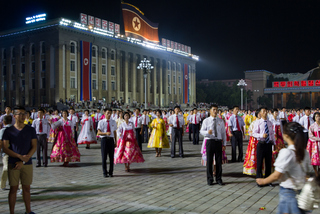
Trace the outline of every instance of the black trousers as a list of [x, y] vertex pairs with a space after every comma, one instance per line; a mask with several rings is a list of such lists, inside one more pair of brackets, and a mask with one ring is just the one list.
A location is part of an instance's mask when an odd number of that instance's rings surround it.
[[271, 174], [272, 160], [272, 143], [267, 143], [259, 141], [257, 145], [257, 169], [256, 178], [263, 178], [262, 169], [263, 163], [263, 159], [265, 162], [265, 178], [266, 178]]
[[192, 124], [191, 123], [187, 126], [189, 126], [189, 141], [192, 141], [191, 137], [192, 129]]
[[307, 147], [308, 139], [309, 139], [308, 132], [304, 132], [305, 142], [305, 149]]
[[206, 145], [207, 165], [207, 180], [208, 184], [212, 183], [213, 181], [213, 158], [215, 155], [216, 167], [216, 181], [223, 181], [221, 180], [222, 172], [222, 141], [220, 140], [207, 139]]
[[141, 133], [140, 135], [141, 129], [141, 128], [136, 128], [135, 130], [137, 141], [141, 151], [142, 153], [142, 147], [143, 137]]
[[78, 134], [77, 136], [76, 125], [74, 128], [74, 139], [76, 143], [77, 147], [78, 145], [77, 140]]
[[194, 145], [199, 144], [199, 124], [192, 124], [193, 138], [193, 143]]
[[45, 166], [48, 164], [47, 153], [48, 145], [47, 138], [47, 134], [43, 134], [41, 135], [37, 135], [37, 165], [41, 165], [41, 152], [42, 154], [42, 161]]
[[108, 137], [103, 137], [101, 141], [101, 148], [102, 164], [103, 174], [106, 175], [108, 174], [107, 165], [107, 155], [109, 155], [109, 163], [110, 161], [109, 174], [111, 175], [113, 174], [114, 164], [114, 138]]
[[182, 137], [182, 127], [181, 129], [173, 128], [172, 129], [172, 133], [171, 150], [171, 157], [175, 157], [175, 149], [176, 139], [178, 139], [179, 147], [179, 155], [180, 157], [183, 156], [183, 152]]
[[148, 126], [147, 125], [143, 125], [143, 129], [142, 134], [143, 137], [142, 142], [147, 143], [148, 143], [149, 138], [148, 131]]
[[239, 153], [238, 160], [238, 161], [242, 161], [243, 157], [243, 136], [241, 131], [232, 131], [232, 135], [234, 135], [231, 137], [232, 151], [232, 162], [236, 162], [236, 147], [238, 146]]

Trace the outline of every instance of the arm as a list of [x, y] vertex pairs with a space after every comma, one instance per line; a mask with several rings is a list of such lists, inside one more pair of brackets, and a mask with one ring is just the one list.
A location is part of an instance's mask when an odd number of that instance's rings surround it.
[[26, 155], [21, 155], [12, 151], [13, 150], [9, 149], [9, 140], [4, 140], [3, 143], [3, 149], [4, 153], [5, 153], [11, 157], [15, 158], [19, 158], [22, 161], [26, 162], [30, 159], [31, 155], [30, 157]]
[[263, 138], [263, 134], [260, 134], [260, 131], [259, 122], [257, 121], [254, 126], [252, 133], [252, 136], [255, 138]]
[[220, 126], [221, 128], [221, 133], [223, 146], [222, 150], [224, 151], [225, 150], [227, 141], [226, 140], [226, 133], [225, 126]]
[[200, 134], [204, 136], [205, 137], [207, 137], [209, 135], [206, 124], [204, 121], [200, 130]]
[[313, 126], [310, 126], [308, 131], [309, 133], [309, 139], [311, 139], [313, 141], [320, 141], [320, 138], [315, 136], [314, 134], [314, 130]]
[[274, 171], [269, 177], [265, 178], [266, 179], [260, 178], [256, 179], [256, 182], [260, 185], [265, 185], [273, 182], [279, 180], [282, 176], [283, 174], [277, 171]]

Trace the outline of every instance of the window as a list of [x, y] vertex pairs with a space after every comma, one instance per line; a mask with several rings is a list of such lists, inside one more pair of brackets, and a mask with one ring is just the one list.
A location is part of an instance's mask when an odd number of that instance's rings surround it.
[[94, 73], [95, 75], [96, 71], [96, 64], [92, 64], [92, 73]]
[[111, 87], [113, 91], [116, 90], [115, 82], [111, 82]]
[[178, 71], [181, 71], [181, 64], [179, 62], [178, 67]]
[[3, 56], [2, 56], [5, 61], [6, 57], [6, 49], [4, 49], [3, 52]]
[[92, 49], [92, 57], [96, 57], [96, 49], [97, 51], [96, 47], [93, 46]]
[[6, 65], [4, 65], [3, 68], [3, 76], [6, 76]]
[[168, 93], [171, 94], [170, 86], [168, 86]]
[[15, 90], [15, 80], [12, 80], [12, 90]]
[[106, 81], [102, 81], [102, 90], [106, 90]]
[[170, 85], [171, 82], [170, 75], [168, 73], [168, 82]]
[[75, 43], [73, 42], [71, 42], [70, 49], [70, 53], [75, 54]]
[[15, 74], [16, 69], [16, 65], [14, 63], [12, 66], [12, 74]]
[[31, 55], [34, 56], [35, 54], [35, 45], [33, 43], [31, 46]]
[[13, 46], [11, 53], [11, 57], [14, 58], [15, 58], [15, 48]]
[[23, 64], [25, 63], [21, 64], [21, 73], [25, 73], [25, 64]]
[[174, 87], [174, 94], [176, 94], [176, 87]]
[[181, 88], [179, 88], [179, 94], [181, 94]]
[[106, 66], [104, 65], [102, 65], [102, 74], [106, 75], [104, 74], [106, 74]]
[[45, 42], [42, 42], [41, 47], [41, 53], [44, 54], [46, 53]]
[[44, 78], [42, 78], [42, 88], [45, 89], [46, 87], [46, 79]]
[[22, 88], [24, 89], [25, 87], [25, 80], [23, 78], [21, 81]]
[[31, 71], [34, 72], [35, 72], [35, 62], [32, 62], [31, 65]]
[[104, 49], [102, 49], [102, 58], [105, 59], [106, 59], [106, 50]]
[[25, 46], [22, 46], [21, 51], [21, 57], [25, 57]]
[[176, 71], [176, 63], [173, 63], [173, 71]]
[[115, 75], [115, 67], [113, 66], [111, 66], [111, 75]]
[[96, 80], [92, 80], [92, 89], [96, 89]]
[[32, 89], [35, 89], [35, 79], [33, 77], [32, 82]]
[[75, 71], [75, 61], [71, 61], [70, 64], [70, 71]]
[[111, 52], [111, 60], [115, 60], [115, 51], [113, 49]]
[[178, 78], [178, 82], [180, 85], [181, 81], [181, 78], [179, 74]]
[[171, 64], [172, 63], [168, 62], [168, 70], [171, 70]]
[[75, 78], [71, 78], [70, 81], [71, 79], [70, 85], [72, 86], [70, 87], [74, 89], [75, 87]]
[[42, 64], [42, 71], [45, 71], [46, 69], [46, 63], [43, 59]]
[[177, 82], [176, 81], [176, 77], [177, 76], [173, 75], [173, 83]]

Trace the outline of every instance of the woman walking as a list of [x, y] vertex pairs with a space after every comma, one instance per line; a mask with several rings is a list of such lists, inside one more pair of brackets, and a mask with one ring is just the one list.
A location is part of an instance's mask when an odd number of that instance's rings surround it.
[[87, 144], [86, 149], [90, 149], [90, 144], [97, 144], [97, 140], [95, 131], [94, 129], [92, 117], [89, 114], [89, 110], [85, 110], [84, 114], [82, 117], [81, 122], [82, 128], [80, 134], [79, 134], [77, 143], [80, 144]]

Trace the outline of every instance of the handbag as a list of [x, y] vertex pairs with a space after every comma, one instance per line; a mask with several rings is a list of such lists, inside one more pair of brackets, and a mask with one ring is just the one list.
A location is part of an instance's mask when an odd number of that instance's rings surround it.
[[[305, 211], [309, 211], [320, 208], [319, 207], [320, 201], [320, 186], [316, 183], [315, 178], [312, 177], [308, 179], [301, 190], [300, 192], [294, 180], [287, 171], [286, 173], [288, 177], [289, 177], [296, 188], [296, 197], [298, 205], [299, 208]], [[306, 173], [301, 163], [299, 164], [301, 168], [304, 173]]]

